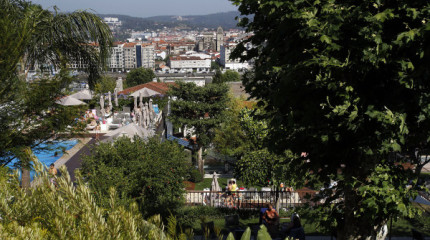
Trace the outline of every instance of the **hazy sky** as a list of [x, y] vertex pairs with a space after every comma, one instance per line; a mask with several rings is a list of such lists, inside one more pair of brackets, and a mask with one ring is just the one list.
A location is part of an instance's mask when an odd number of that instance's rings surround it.
[[226, 0], [32, 0], [33, 3], [41, 4], [45, 9], [56, 5], [61, 11], [87, 10], [91, 9], [100, 14], [109, 14], [113, 13], [141, 17], [145, 17], [163, 15], [201, 15], [221, 12], [232, 11], [237, 9], [230, 1]]

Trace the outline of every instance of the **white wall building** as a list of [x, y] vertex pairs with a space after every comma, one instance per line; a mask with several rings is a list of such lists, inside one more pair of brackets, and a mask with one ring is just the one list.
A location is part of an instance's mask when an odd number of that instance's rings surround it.
[[192, 70], [199, 71], [205, 71], [210, 69], [211, 65], [211, 59], [203, 59], [199, 57], [193, 56], [174, 56], [169, 58], [168, 64], [171, 70], [189, 70], [194, 71]]
[[116, 71], [123, 70], [124, 68], [124, 51], [123, 46], [124, 48], [124, 43], [116, 43], [112, 48], [112, 50], [111, 55], [109, 59], [109, 66], [111, 70]]
[[240, 63], [239, 59], [231, 60], [230, 57], [231, 53], [234, 49], [237, 46], [235, 45], [231, 45], [227, 46], [223, 45], [221, 46], [220, 57], [220, 65], [224, 67], [226, 69], [236, 70], [249, 69], [250, 67], [249, 63], [247, 62]]

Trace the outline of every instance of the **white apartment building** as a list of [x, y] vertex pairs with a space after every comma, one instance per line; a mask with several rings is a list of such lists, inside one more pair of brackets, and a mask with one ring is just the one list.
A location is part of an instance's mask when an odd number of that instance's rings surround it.
[[150, 44], [146, 44], [148, 45], [141, 45], [141, 60], [142, 58], [141, 66], [147, 68], [154, 69], [155, 67], [155, 50], [154, 45]]
[[192, 70], [199, 71], [206, 71], [210, 69], [211, 65], [211, 59], [203, 59], [199, 57], [193, 56], [174, 56], [169, 58], [168, 64], [170, 68], [170, 69], [177, 70], [181, 70], [194, 71]]
[[109, 66], [112, 71], [119, 71], [124, 69], [124, 43], [115, 43], [112, 49], [111, 55], [109, 59]]
[[127, 69], [132, 69], [136, 68], [137, 64], [136, 63], [136, 43], [125, 43], [123, 47], [124, 64], [124, 68]]
[[249, 63], [247, 62], [245, 62], [241, 63], [239, 59], [232, 60], [231, 61], [230, 56], [236, 45], [231, 45], [225, 46], [227, 45], [221, 45], [220, 58], [220, 65], [224, 67], [226, 69], [236, 70], [249, 69], [250, 67]]

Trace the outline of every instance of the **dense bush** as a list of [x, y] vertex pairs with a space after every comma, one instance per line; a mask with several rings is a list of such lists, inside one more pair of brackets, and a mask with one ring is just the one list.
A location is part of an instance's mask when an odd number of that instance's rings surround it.
[[188, 182], [189, 181], [196, 183], [204, 181], [203, 180], [203, 175], [196, 169], [192, 169], [189, 174]]
[[179, 210], [176, 215], [177, 220], [179, 225], [185, 229], [186, 228], [192, 227], [195, 222], [200, 220], [203, 215], [207, 219], [213, 220], [214, 219], [224, 218], [224, 216], [238, 214], [240, 219], [259, 218], [259, 211], [257, 210], [238, 209], [226, 208], [218, 208], [207, 206], [193, 206], [191, 207], [184, 207]]
[[92, 150], [92, 154], [84, 159], [82, 169], [83, 175], [91, 188], [97, 193], [97, 200], [104, 206], [109, 205], [109, 189], [114, 186], [120, 199], [121, 204], [127, 205], [134, 200], [138, 202], [141, 210], [147, 217], [156, 214], [160, 214], [164, 217], [170, 216], [170, 212], [175, 213], [178, 208], [183, 205], [184, 189], [183, 181], [188, 171], [189, 167], [185, 159], [183, 149], [176, 143], [167, 141], [161, 142], [156, 139], [150, 139], [146, 141], [140, 138], [136, 137], [132, 140], [124, 137], [116, 140], [113, 144], [109, 143], [101, 143]]
[[155, 225], [144, 220], [136, 204], [132, 204], [128, 207], [118, 206], [117, 201], [117, 196], [112, 188], [109, 198], [110, 204], [102, 207], [94, 201], [94, 193], [83, 181], [79, 173], [75, 184], [71, 182], [68, 172], [64, 167], [60, 169], [62, 176], [56, 178], [56, 187], [50, 182], [50, 178], [47, 172], [41, 169], [45, 168], [37, 160], [34, 164], [36, 172], [35, 179], [37, 186], [28, 189], [24, 189], [19, 186], [20, 182], [17, 173], [11, 177], [5, 168], [0, 167], [0, 239], [123, 239], [167, 239], [164, 233], [158, 217], [153, 217], [152, 221]]

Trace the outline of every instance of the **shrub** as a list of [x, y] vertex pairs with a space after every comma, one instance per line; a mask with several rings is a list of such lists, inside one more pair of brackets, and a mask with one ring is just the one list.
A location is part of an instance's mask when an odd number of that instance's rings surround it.
[[203, 175], [196, 169], [192, 169], [189, 174], [190, 174], [189, 178], [188, 180], [195, 183], [202, 182], [203, 180]]

